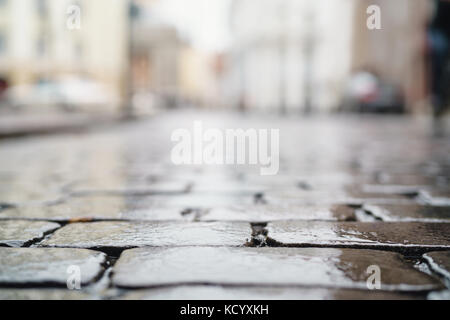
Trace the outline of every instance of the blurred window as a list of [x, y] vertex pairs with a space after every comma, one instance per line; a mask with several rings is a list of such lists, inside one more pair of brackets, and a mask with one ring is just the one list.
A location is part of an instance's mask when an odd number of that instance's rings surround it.
[[45, 17], [47, 13], [47, 1], [45, 0], [36, 0], [36, 9], [40, 17]]

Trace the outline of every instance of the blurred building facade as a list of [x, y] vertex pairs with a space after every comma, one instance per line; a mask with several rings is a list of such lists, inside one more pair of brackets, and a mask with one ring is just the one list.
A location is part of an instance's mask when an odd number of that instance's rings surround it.
[[[405, 98], [407, 110], [411, 112], [419, 112], [427, 109], [427, 83], [425, 47], [426, 39], [426, 25], [429, 15], [431, 1], [413, 0], [390, 1], [386, 0], [318, 0], [314, 1], [302, 0], [234, 0], [230, 12], [230, 23], [234, 39], [233, 45], [227, 59], [227, 75], [224, 79], [224, 93], [230, 104], [245, 109], [288, 112], [333, 111], [342, 104], [346, 83], [354, 72], [363, 69], [372, 71], [384, 81], [387, 81], [400, 88]], [[368, 15], [366, 11], [370, 5], [378, 5], [381, 10], [382, 30], [369, 30], [366, 25]]]
[[189, 105], [199, 107], [216, 107], [220, 104], [219, 93], [217, 89], [218, 80], [215, 73], [214, 62], [215, 55], [204, 52], [192, 46], [190, 42], [170, 20], [166, 18], [162, 7], [164, 0], [136, 0], [132, 2], [136, 9], [136, 15], [132, 18], [131, 53], [131, 60], [133, 96], [133, 106], [136, 112], [144, 112], [157, 108], [171, 108]]
[[[355, 0], [355, 25], [354, 30], [352, 70], [368, 69], [401, 89], [405, 100], [407, 111], [412, 112], [425, 112], [429, 110], [428, 101], [426, 46], [426, 27], [432, 11], [433, 1], [413, 0], [398, 0], [394, 1], [384, 0]], [[378, 30], [371, 30], [365, 28], [367, 16], [366, 12], [367, 6], [377, 4], [381, 10], [382, 29]]]
[[[109, 87], [121, 97], [116, 105], [104, 106], [111, 110], [131, 104], [148, 110], [151, 106], [172, 107], [184, 104], [209, 107], [236, 106], [242, 109], [299, 113], [332, 111], [342, 104], [346, 83], [352, 74], [360, 70], [368, 70], [401, 89], [409, 112], [419, 112], [427, 109], [429, 92], [427, 83], [426, 42], [426, 25], [430, 15], [432, 1], [414, 0], [231, 0], [228, 15], [233, 42], [229, 48], [219, 53], [200, 51], [173, 20], [163, 18], [162, 0], [0, 0], [0, 86], [29, 84], [66, 75], [74, 75], [93, 79]], [[366, 27], [367, 7], [374, 4], [381, 7], [382, 30], [370, 30]], [[67, 23], [70, 16], [67, 10], [74, 5], [81, 9], [80, 28], [68, 28]], [[130, 2], [137, 11], [130, 10]]]
[[237, 104], [242, 108], [254, 108], [264, 110], [274, 110], [294, 112], [307, 112], [314, 108], [322, 111], [329, 110], [337, 104], [341, 93], [341, 86], [351, 67], [350, 55], [352, 28], [352, 12], [354, 5], [352, 0], [334, 1], [320, 0], [316, 1], [292, 0], [238, 0], [233, 2], [230, 15], [232, 31], [235, 41], [228, 59], [229, 72], [226, 82], [229, 89], [226, 93], [232, 104]]
[[165, 107], [176, 107], [178, 103], [179, 89], [180, 85], [179, 80], [179, 70], [182, 42], [178, 35], [177, 30], [171, 26], [156, 21], [143, 14], [141, 9], [140, 18], [133, 19], [131, 47], [131, 71], [132, 77], [131, 81], [133, 93], [133, 104], [136, 109], [150, 109], [156, 106]]
[[[102, 83], [119, 95], [120, 99], [116, 106], [105, 106], [105, 108], [116, 108], [125, 102], [127, 89], [126, 76], [128, 65], [128, 2], [124, 0], [75, 0], [0, 0], [0, 76], [7, 81], [9, 85], [33, 84], [43, 80], [53, 80], [66, 75], [86, 77]], [[68, 11], [69, 6], [75, 6], [80, 9], [79, 27], [68, 27], [68, 21], [76, 13]]]

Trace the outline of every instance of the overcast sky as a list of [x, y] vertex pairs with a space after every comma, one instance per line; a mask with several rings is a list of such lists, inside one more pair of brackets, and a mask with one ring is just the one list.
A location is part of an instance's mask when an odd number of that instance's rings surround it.
[[159, 0], [159, 9], [166, 19], [177, 26], [183, 34], [189, 37], [195, 47], [208, 51], [221, 51], [229, 45], [230, 40], [230, 36], [228, 28], [228, 9], [230, 4], [230, 0]]

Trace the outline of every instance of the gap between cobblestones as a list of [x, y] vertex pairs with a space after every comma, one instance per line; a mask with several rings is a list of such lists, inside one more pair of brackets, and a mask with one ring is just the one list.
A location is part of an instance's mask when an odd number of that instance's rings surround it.
[[[448, 277], [437, 271], [434, 266], [433, 266], [431, 261], [427, 259], [423, 256], [421, 256], [419, 261], [421, 262], [419, 263], [426, 265], [427, 267], [427, 271], [442, 281], [446, 288], [450, 290], [450, 277]], [[424, 272], [423, 270], [420, 271]]]
[[49, 237], [55, 232], [63, 227], [64, 226], [60, 223], [55, 223], [59, 225], [59, 227], [52, 230], [51, 230], [44, 232], [43, 233], [42, 237], [35, 238], [25, 242], [21, 247], [23, 248], [30, 247], [36, 245], [48, 237]]
[[265, 240], [266, 245], [270, 247], [278, 247], [313, 248], [330, 248], [353, 249], [363, 249], [374, 250], [387, 251], [399, 253], [403, 255], [404, 257], [417, 258], [421, 257], [424, 253], [435, 251], [448, 251], [448, 248], [436, 247], [429, 246], [427, 247], [418, 246], [410, 247], [406, 247], [391, 245], [373, 244], [375, 245], [361, 244], [285, 244], [277, 241], [267, 236]]
[[[12, 283], [10, 284], [0, 283], [0, 288], [17, 289], [40, 289], [49, 288], [56, 289], [67, 288], [65, 284], [61, 284], [60, 282], [48, 281], [44, 281], [44, 282], [28, 284], [26, 283]], [[85, 286], [87, 289], [92, 286], [97, 285], [104, 276], [108, 270], [112, 268], [111, 259], [107, 254], [105, 260], [100, 266], [100, 270], [97, 275], [93, 277], [92, 281]]]
[[[122, 253], [126, 250], [136, 248], [136, 247], [119, 248], [115, 247], [103, 247], [99, 248], [93, 247], [88, 249], [105, 253], [106, 257], [105, 261], [101, 266], [102, 268], [92, 282], [87, 285], [84, 290], [89, 293], [94, 294], [101, 299], [114, 299], [119, 298], [128, 292], [128, 290], [114, 286], [111, 280], [114, 270], [114, 266]], [[286, 245], [278, 243], [268, 236], [267, 223], [259, 223], [250, 223], [252, 230], [252, 241], [246, 245], [252, 247], [309, 247], [328, 248], [332, 247], [343, 248], [367, 248], [366, 246], [354, 245], [338, 245], [334, 246], [326, 245]], [[441, 248], [431, 249], [418, 248], [413, 251], [377, 245], [373, 250], [381, 250], [399, 252], [405, 260], [409, 260], [411, 264], [426, 263], [430, 275], [442, 280], [448, 286], [448, 280], [437, 273], [430, 267], [428, 262], [423, 258], [422, 254], [431, 251], [447, 251]], [[146, 287], [146, 289], [153, 289], [182, 286], [186, 285], [188, 286], [197, 285], [227, 287], [267, 287], [290, 288], [317, 288], [330, 289], [330, 287], [324, 286], [292, 285], [284, 285], [274, 284], [270, 286], [264, 286], [253, 284], [243, 284], [235, 285], [216, 283], [174, 283], [176, 284], [161, 285]], [[61, 284], [49, 282], [30, 285], [0, 285], [3, 288], [61, 288]], [[59, 222], [61, 226], [57, 229], [47, 232], [43, 238], [33, 241], [32, 246], [37, 245], [47, 237], [49, 237], [57, 230], [70, 223], [68, 222], [63, 223]], [[422, 298], [431, 291], [426, 290], [425, 291], [409, 292], [407, 293]]]
[[252, 247], [263, 247], [267, 245], [266, 239], [267, 241], [268, 230], [266, 229], [267, 225], [267, 223], [249, 223], [251, 224], [252, 232], [252, 239], [249, 245], [247, 246]]
[[[249, 222], [252, 230], [251, 242], [245, 245], [252, 247], [293, 247], [342, 248], [360, 248], [398, 252], [403, 255], [403, 259], [408, 260], [413, 264], [422, 263], [426, 264], [431, 275], [440, 279], [448, 286], [449, 279], [443, 277], [434, 271], [426, 260], [422, 255], [427, 252], [434, 251], [446, 251], [446, 249], [440, 248], [403, 248], [379, 245], [370, 249], [365, 245], [346, 245], [342, 244], [332, 245], [299, 244], [287, 245], [278, 242], [268, 236], [267, 222]], [[103, 247], [99, 248], [93, 247], [88, 249], [105, 253], [106, 259], [99, 273], [90, 284], [86, 286], [86, 290], [99, 295], [100, 298], [108, 298], [110, 299], [119, 298], [128, 291], [116, 287], [112, 284], [111, 277], [114, 271], [113, 267], [123, 251], [137, 247], [116, 248], [118, 247]], [[47, 238], [51, 237], [54, 232], [71, 223], [81, 222], [82, 223], [90, 223], [100, 221], [125, 221], [122, 219], [86, 219], [63, 221], [55, 221], [44, 219], [42, 221], [50, 221], [58, 223], [61, 227], [47, 232], [41, 238], [32, 240], [24, 244], [23, 247], [34, 247]], [[62, 286], [57, 283], [47, 282], [29, 286], [25, 285], [0, 285], [0, 287], [11, 288], [57, 288]], [[195, 208], [187, 208], [179, 213], [182, 215], [194, 214], [194, 221], [198, 221], [208, 211]], [[261, 287], [261, 285], [232, 285], [216, 283], [199, 283], [198, 285], [229, 287]], [[193, 285], [191, 284], [178, 283], [154, 287], [150, 288], [165, 287], [174, 287], [182, 285]], [[271, 287], [283, 287], [306, 288], [309, 286], [287, 285], [275, 285]], [[421, 297], [428, 292], [415, 292], [414, 294]], [[108, 290], [119, 290], [119, 292], [108, 293]], [[370, 212], [364, 210], [366, 215], [373, 216]], [[355, 210], [363, 210], [359, 205]], [[105, 295], [98, 292], [106, 290]], [[381, 218], [373, 217], [379, 220], [383, 221]], [[263, 196], [254, 198], [263, 198]]]

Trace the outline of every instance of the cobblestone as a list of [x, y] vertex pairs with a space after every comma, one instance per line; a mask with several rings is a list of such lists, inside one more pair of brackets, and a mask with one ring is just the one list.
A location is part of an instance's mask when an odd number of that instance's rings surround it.
[[55, 223], [49, 222], [18, 221], [8, 220], [0, 221], [0, 246], [17, 247], [25, 246], [31, 244], [36, 241], [42, 239], [46, 234], [55, 230], [61, 226]]
[[129, 292], [119, 297], [119, 299], [126, 300], [228, 300], [298, 300], [302, 299], [315, 300], [387, 300], [385, 299], [400, 300], [423, 299], [424, 295], [407, 293], [398, 293], [383, 291], [365, 291], [349, 289], [316, 288], [268, 287], [233, 287], [192, 285], [194, 286], [178, 286], [174, 287], [137, 290]]
[[90, 294], [85, 292], [81, 292], [77, 290], [59, 289], [48, 289], [44, 288], [38, 289], [16, 289], [10, 288], [8, 289], [0, 289], [0, 299], [3, 300], [90, 300], [97, 299]]
[[377, 251], [345, 249], [299, 248], [223, 248], [187, 247], [185, 248], [169, 248], [135, 249], [124, 251], [114, 268], [113, 283], [122, 287], [142, 287], [190, 283], [195, 284], [209, 283], [235, 285], [239, 284], [320, 286], [339, 288], [353, 288], [366, 289], [367, 268], [371, 265], [378, 265], [383, 271], [383, 281], [381, 285], [383, 290], [428, 290], [441, 287], [439, 281], [419, 272], [401, 260], [400, 256], [394, 253]]
[[[449, 299], [448, 254], [450, 250], [450, 139], [434, 137], [428, 123], [405, 117], [314, 117], [306, 118], [206, 113], [177, 111], [151, 119], [84, 133], [3, 140], [0, 154], [0, 298], [37, 299], [111, 299], [208, 298], [291, 299], [300, 298], [323, 299]], [[276, 176], [260, 176], [258, 167], [243, 165], [175, 165], [169, 160], [172, 147], [171, 134], [177, 128], [192, 128], [193, 121], [201, 119], [206, 127], [229, 128], [280, 128], [280, 170]], [[67, 266], [73, 264], [82, 266], [83, 290], [79, 292], [66, 291]], [[368, 290], [366, 283], [370, 264], [380, 266], [382, 290]]]
[[66, 226], [57, 231], [49, 238], [40, 243], [41, 246], [50, 247], [100, 248], [127, 248], [145, 246], [179, 246], [200, 245], [223, 246], [242, 246], [251, 241], [251, 237], [252, 231], [249, 223], [227, 222], [199, 222], [195, 223], [181, 222], [94, 222], [92, 223], [73, 223]]
[[430, 250], [438, 248], [450, 249], [450, 224], [446, 223], [439, 224], [433, 223], [407, 222], [343, 222], [305, 221], [277, 222], [270, 222], [267, 227], [269, 239], [281, 245], [302, 245], [339, 246], [377, 248], [389, 248], [403, 250], [405, 251], [419, 249], [426, 249]]
[[438, 206], [431, 206], [415, 204], [413, 205], [373, 205], [367, 204], [363, 206], [365, 210], [374, 216], [384, 221], [410, 221], [433, 222], [450, 222], [450, 210], [448, 207]]
[[56, 204], [43, 206], [26, 206], [15, 208], [10, 208], [0, 212], [0, 219], [22, 219], [45, 220], [60, 221], [64, 222], [71, 221], [114, 220], [186, 220], [193, 219], [193, 215], [182, 215], [185, 207], [176, 207], [176, 205], [170, 205], [170, 198], [165, 200], [160, 198], [160, 203], [152, 197], [144, 196], [140, 197], [136, 196], [117, 197], [111, 196], [98, 196], [75, 197], [67, 199], [64, 201]]
[[223, 207], [216, 207], [209, 210], [201, 219], [205, 220], [234, 221], [242, 221], [263, 222], [281, 220], [321, 220], [344, 221], [352, 221], [356, 220], [355, 213], [355, 209], [349, 206], [344, 205], [316, 206], [307, 206], [281, 205], [257, 205], [237, 206]]
[[69, 266], [77, 266], [80, 268], [81, 284], [84, 285], [93, 281], [99, 276], [103, 270], [103, 266], [106, 262], [106, 258], [105, 254], [94, 251], [79, 249], [23, 248], [0, 248], [0, 286], [59, 286], [66, 286], [68, 277], [68, 271]]
[[429, 252], [425, 254], [424, 253], [424, 257], [427, 262], [430, 266], [431, 269], [443, 277], [446, 281], [449, 286], [450, 286], [450, 251], [439, 251], [437, 252]]

